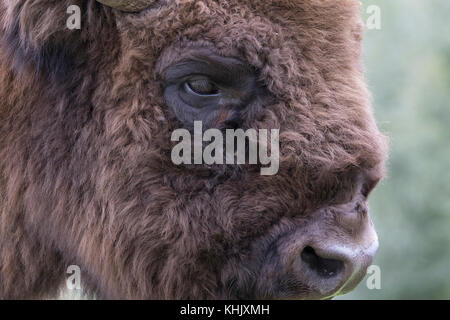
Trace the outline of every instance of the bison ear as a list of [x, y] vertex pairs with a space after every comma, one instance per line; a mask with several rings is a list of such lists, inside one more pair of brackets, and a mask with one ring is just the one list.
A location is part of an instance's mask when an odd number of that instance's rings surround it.
[[103, 4], [122, 11], [129, 12], [138, 12], [143, 10], [147, 8], [155, 2], [157, 0], [96, 0], [99, 2]]

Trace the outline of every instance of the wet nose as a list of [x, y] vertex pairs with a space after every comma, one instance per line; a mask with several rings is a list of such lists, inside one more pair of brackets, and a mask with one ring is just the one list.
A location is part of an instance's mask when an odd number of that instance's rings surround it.
[[307, 245], [301, 252], [301, 260], [303, 265], [309, 276], [310, 286], [316, 290], [322, 297], [327, 298], [346, 293], [355, 288], [365, 275], [367, 269], [371, 264], [378, 248], [378, 240], [376, 239], [367, 246], [361, 245], [340, 245], [335, 243], [331, 246], [323, 245]]

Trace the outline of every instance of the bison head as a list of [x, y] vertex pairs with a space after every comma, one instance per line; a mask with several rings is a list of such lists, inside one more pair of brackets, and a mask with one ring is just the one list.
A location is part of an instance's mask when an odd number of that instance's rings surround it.
[[[382, 177], [387, 143], [374, 122], [360, 61], [362, 27], [357, 0], [264, 1], [240, 0], [162, 0], [158, 1], [80, 0], [1, 0], [0, 11], [0, 298], [39, 297], [54, 294], [63, 282], [68, 264], [80, 266], [84, 288], [100, 298], [266, 298], [329, 298], [352, 290], [364, 275], [379, 245], [367, 208], [367, 196]], [[189, 128], [193, 120], [202, 120], [209, 128], [279, 129], [279, 172], [274, 175], [260, 175], [259, 165], [175, 165], [171, 159], [171, 133], [178, 128]], [[70, 30], [66, 24], [68, 6], [78, 4], [81, 14], [81, 29]]]

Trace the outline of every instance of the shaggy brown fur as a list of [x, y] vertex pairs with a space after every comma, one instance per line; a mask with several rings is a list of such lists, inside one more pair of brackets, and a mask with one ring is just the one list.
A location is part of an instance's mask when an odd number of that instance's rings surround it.
[[[269, 243], [274, 243], [284, 234], [306, 234], [312, 224], [323, 226], [312, 236], [319, 241], [324, 237], [337, 240], [347, 236], [347, 227], [355, 237], [361, 222], [349, 222], [338, 215], [343, 204], [352, 205], [362, 197], [354, 191], [361, 176], [375, 183], [382, 175], [386, 151], [385, 140], [374, 123], [360, 62], [362, 27], [359, 16], [359, 2], [351, 0], [271, 0], [172, 0], [158, 1], [150, 8], [138, 14], [123, 13], [90, 0], [0, 0], [0, 298], [38, 298], [55, 296], [65, 278], [67, 265], [75, 264], [81, 267], [84, 287], [99, 298], [241, 298], [308, 297], [311, 291], [307, 281], [287, 270], [284, 275], [273, 275], [280, 268]], [[253, 128], [280, 128], [280, 172], [273, 176], [260, 176], [259, 171], [244, 167], [209, 168], [205, 166], [189, 168], [175, 166], [170, 159], [170, 133], [180, 125], [165, 102], [160, 84], [161, 70], [182, 58], [183, 53], [195, 48], [206, 48], [220, 55], [237, 57], [257, 69], [261, 80], [272, 97], [258, 116], [248, 120]], [[66, 9], [73, 3], [82, 8], [82, 29], [70, 31], [66, 27]], [[372, 186], [363, 185], [363, 192], [367, 193]]]

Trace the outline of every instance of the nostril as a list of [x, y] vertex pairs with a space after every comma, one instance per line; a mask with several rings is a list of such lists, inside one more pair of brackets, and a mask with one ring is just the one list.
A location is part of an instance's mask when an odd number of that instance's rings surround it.
[[308, 246], [304, 248], [301, 254], [302, 259], [308, 266], [312, 270], [317, 273], [320, 277], [327, 278], [331, 278], [341, 274], [344, 268], [344, 264], [342, 261], [320, 257], [312, 247]]

